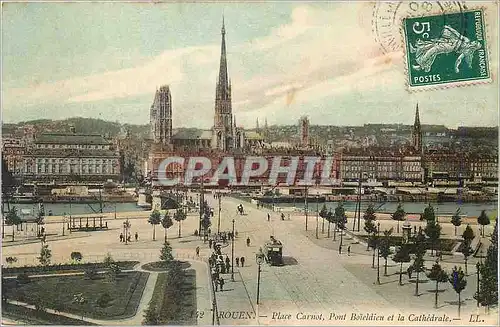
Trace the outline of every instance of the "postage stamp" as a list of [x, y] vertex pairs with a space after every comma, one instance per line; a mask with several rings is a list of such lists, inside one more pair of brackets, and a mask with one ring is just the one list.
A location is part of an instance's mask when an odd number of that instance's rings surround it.
[[[222, 1], [64, 1], [1, 0], [1, 126], [1, 325], [125, 326], [153, 325], [162, 326], [464, 326], [498, 326], [498, 243], [499, 49], [498, 0], [473, 4], [482, 10], [471, 9], [462, 1]], [[462, 88], [446, 86], [486, 81], [491, 76], [491, 83]], [[425, 92], [407, 92], [411, 88], [436, 88]]]
[[405, 18], [403, 24], [406, 58], [406, 67], [408, 74], [408, 84], [410, 88], [444, 84], [465, 84], [485, 80], [489, 80], [491, 76], [488, 58], [487, 43], [486, 39], [484, 15], [482, 10], [474, 10], [470, 11], [450, 14]]

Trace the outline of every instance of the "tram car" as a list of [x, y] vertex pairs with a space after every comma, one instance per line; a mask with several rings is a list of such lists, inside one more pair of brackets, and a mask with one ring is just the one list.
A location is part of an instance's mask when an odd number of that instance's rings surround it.
[[283, 265], [283, 260], [282, 253], [283, 247], [282, 243], [278, 240], [275, 239], [274, 236], [270, 236], [270, 240], [264, 244], [263, 251], [264, 257], [266, 262], [271, 265], [274, 266], [278, 266]]

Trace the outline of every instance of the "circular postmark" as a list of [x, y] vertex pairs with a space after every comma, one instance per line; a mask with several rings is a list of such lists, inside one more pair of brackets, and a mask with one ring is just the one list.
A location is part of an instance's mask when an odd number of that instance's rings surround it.
[[[397, 1], [395, 2], [379, 2], [375, 5], [373, 10], [372, 29], [376, 40], [384, 53], [394, 52], [402, 50], [403, 46], [400, 29], [403, 18], [410, 17], [428, 16], [435, 15], [442, 15], [445, 25], [452, 22], [445, 22], [451, 18], [445, 14], [454, 13], [462, 13], [467, 7], [463, 1], [405, 1]], [[458, 31], [462, 30], [466, 26], [464, 22], [459, 21], [454, 23], [459, 26]], [[460, 20], [460, 14], [454, 18]]]

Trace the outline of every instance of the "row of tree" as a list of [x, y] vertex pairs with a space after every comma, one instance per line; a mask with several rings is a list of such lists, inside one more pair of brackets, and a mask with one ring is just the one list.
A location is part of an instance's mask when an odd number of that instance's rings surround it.
[[164, 235], [164, 241], [167, 242], [167, 230], [174, 225], [172, 218], [179, 223], [178, 236], [180, 239], [181, 235], [181, 222], [187, 218], [186, 212], [182, 209], [177, 209], [172, 216], [170, 212], [166, 212], [163, 217], [159, 211], [155, 210], [152, 212], [148, 220], [148, 221], [153, 227], [153, 233], [152, 237], [153, 241], [156, 240], [156, 233], [155, 229], [157, 225], [161, 224], [164, 229], [165, 234]]

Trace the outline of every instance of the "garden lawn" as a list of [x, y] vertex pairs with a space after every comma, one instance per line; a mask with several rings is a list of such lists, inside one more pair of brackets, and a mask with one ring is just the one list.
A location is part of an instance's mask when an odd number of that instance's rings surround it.
[[94, 324], [79, 320], [74, 319], [67, 317], [54, 314], [43, 311], [38, 311], [21, 306], [16, 305], [7, 303], [2, 303], [2, 316], [18, 321], [21, 321], [29, 325], [94, 325]]
[[[74, 276], [55, 276], [32, 278], [25, 284], [20, 284], [14, 279], [5, 280], [4, 285], [7, 298], [13, 300], [17, 300], [35, 305], [41, 302], [44, 307], [97, 319], [123, 319], [135, 315], [140, 300], [149, 275], [143, 272], [120, 273], [116, 281], [109, 281], [106, 276], [100, 275], [91, 281], [82, 275]], [[74, 296], [80, 292], [85, 300], [83, 304], [73, 302]]]

